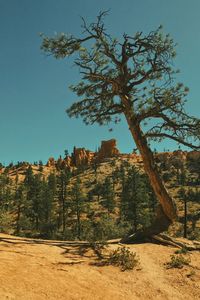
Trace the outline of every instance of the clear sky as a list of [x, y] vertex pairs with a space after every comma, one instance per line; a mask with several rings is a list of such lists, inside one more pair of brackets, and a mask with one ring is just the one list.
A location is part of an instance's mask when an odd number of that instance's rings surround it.
[[[80, 76], [69, 60], [56, 60], [52, 57], [46, 57], [40, 50], [41, 39], [39, 33], [43, 32], [48, 35], [52, 35], [56, 32], [68, 32], [77, 35], [81, 32], [81, 15], [90, 21], [94, 20], [99, 11], [110, 9], [110, 14], [106, 20], [106, 25], [110, 33], [118, 37], [125, 32], [132, 33], [139, 31], [149, 32], [162, 24], [165, 32], [170, 34], [178, 44], [176, 66], [182, 71], [178, 76], [178, 80], [190, 88], [187, 107], [189, 112], [198, 117], [200, 113], [200, 101], [199, 97], [200, 77], [199, 73], [200, 65], [200, 0], [78, 0], [0, 0], [0, 110], [1, 114], [0, 121], [0, 162], [7, 164], [12, 161], [37, 161], [42, 159], [45, 163], [49, 156], [57, 157], [67, 149], [71, 152], [74, 145], [78, 147], [83, 147], [93, 150], [99, 146], [101, 140], [113, 138], [117, 139], [120, 152], [131, 152], [134, 145], [125, 123], [121, 123], [110, 132], [109, 127], [89, 126], [84, 125], [80, 119], [69, 119], [64, 111], [76, 97], [67, 87], [73, 83], [78, 82]], [[174, 149], [175, 145], [167, 142], [155, 146], [159, 150], [166, 148]]]

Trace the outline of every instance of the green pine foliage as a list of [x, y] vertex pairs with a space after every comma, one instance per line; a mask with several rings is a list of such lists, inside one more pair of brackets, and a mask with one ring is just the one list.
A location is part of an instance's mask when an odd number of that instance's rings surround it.
[[189, 256], [187, 257], [183, 256], [185, 255], [179, 254], [177, 255], [171, 255], [171, 259], [166, 265], [168, 269], [171, 268], [178, 268], [180, 269], [184, 267], [185, 266], [189, 265], [191, 261]]
[[119, 247], [115, 250], [110, 253], [108, 258], [107, 260], [108, 264], [115, 266], [117, 266], [123, 271], [131, 270], [138, 265], [139, 261], [137, 257], [136, 258], [136, 253], [131, 252], [129, 249], [124, 246], [123, 247]]
[[[62, 227], [62, 233], [64, 234], [66, 230], [66, 223], [67, 215], [68, 211], [67, 206], [68, 186], [71, 175], [71, 173], [66, 169], [63, 170], [61, 170], [59, 175], [57, 176], [56, 180], [57, 188], [57, 194], [56, 192], [56, 190], [55, 191], [54, 193], [56, 193], [57, 195], [57, 199], [58, 203], [57, 208], [58, 212], [57, 221], [57, 227], [59, 231]], [[53, 189], [55, 189], [56, 189], [56, 188], [54, 185]]]
[[147, 227], [151, 223], [155, 209], [155, 197], [151, 189], [146, 177], [142, 174], [140, 174], [139, 170], [134, 167], [129, 168], [125, 181], [123, 178], [122, 185], [122, 192], [120, 209], [120, 213], [121, 219], [125, 220], [131, 223], [131, 224], [135, 232], [142, 227]]
[[102, 191], [101, 195], [102, 197], [101, 204], [106, 210], [107, 208], [108, 213], [112, 213], [114, 211], [115, 205], [115, 192], [114, 192], [112, 180], [108, 177], [107, 176], [102, 186]]
[[87, 211], [85, 197], [81, 189], [81, 181], [79, 177], [78, 177], [75, 182], [71, 190], [71, 207], [72, 213], [74, 217], [75, 222], [74, 231], [76, 237], [80, 240], [82, 236], [82, 215]]
[[[66, 239], [70, 240], [77, 239], [86, 240], [97, 243], [110, 239], [123, 237], [129, 232], [135, 232], [149, 226], [153, 220], [157, 205], [157, 201], [149, 183], [148, 179], [140, 169], [124, 160], [120, 160], [113, 161], [113, 160], [106, 162], [106, 167], [109, 167], [109, 172], [102, 176], [102, 167], [100, 163], [98, 166], [98, 174], [97, 179], [93, 169], [83, 170], [78, 171], [79, 175], [75, 172], [71, 172], [64, 167], [44, 177], [43, 172], [39, 172], [37, 167], [29, 165], [24, 167], [24, 180], [20, 179], [17, 172], [14, 180], [9, 177], [10, 172], [17, 170], [15, 165], [10, 169], [5, 167], [0, 175], [0, 231], [24, 236], [45, 238], [52, 239]], [[177, 199], [182, 206], [182, 213], [179, 218], [178, 236], [186, 236], [193, 239], [200, 239], [198, 226], [200, 217], [198, 210], [200, 189], [197, 180], [198, 176], [198, 172], [190, 173], [189, 168], [185, 162], [181, 168], [182, 175], [178, 170], [179, 163], [170, 164], [166, 159], [164, 164], [168, 166], [169, 179], [166, 185], [175, 187]], [[160, 167], [163, 161], [158, 161], [161, 173], [165, 175], [166, 171], [164, 166]], [[191, 186], [191, 178], [195, 179]], [[195, 164], [193, 161], [193, 167], [195, 170]], [[192, 210], [191, 207], [198, 208]]]

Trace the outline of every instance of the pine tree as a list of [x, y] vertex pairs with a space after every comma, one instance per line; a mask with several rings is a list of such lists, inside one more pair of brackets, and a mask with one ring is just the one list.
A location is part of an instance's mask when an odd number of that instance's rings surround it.
[[140, 228], [144, 228], [150, 225], [153, 219], [153, 213], [155, 210], [155, 197], [153, 197], [152, 192], [148, 184], [146, 177], [137, 170], [134, 166], [127, 171], [127, 175], [123, 187], [122, 185], [122, 190], [120, 206], [120, 218], [122, 222], [124, 220], [130, 222], [135, 232]]
[[31, 186], [32, 192], [31, 205], [32, 215], [34, 226], [34, 228], [38, 233], [40, 229], [41, 211], [41, 201], [43, 194], [43, 187], [45, 183], [44, 182], [41, 176], [41, 174], [36, 174], [35, 176], [34, 174], [34, 179], [32, 187]]
[[9, 209], [10, 204], [12, 196], [11, 186], [11, 182], [10, 180], [7, 172], [4, 172], [4, 173], [0, 175], [0, 205], [2, 209], [7, 210]]
[[58, 216], [57, 220], [58, 226], [58, 230], [62, 225], [62, 231], [64, 235], [66, 228], [66, 220], [67, 214], [66, 216], [67, 210], [67, 190], [69, 182], [71, 175], [70, 171], [67, 169], [63, 169], [65, 170], [61, 170], [60, 174], [57, 177], [57, 186], [58, 204]]
[[24, 182], [24, 186], [26, 187], [26, 199], [27, 207], [26, 212], [28, 220], [29, 219], [32, 224], [32, 229], [37, 231], [38, 233], [39, 229], [39, 224], [40, 216], [39, 218], [40, 212], [40, 207], [42, 195], [43, 182], [41, 174], [33, 174], [33, 171], [31, 166], [30, 165], [26, 171]]
[[47, 180], [43, 179], [41, 185], [41, 195], [39, 209], [39, 214], [40, 230], [41, 234], [45, 237], [51, 238], [53, 235], [55, 231], [56, 223], [56, 218], [55, 213], [56, 209], [55, 205], [56, 189], [56, 178], [54, 174], [50, 174], [47, 179]]
[[100, 202], [100, 199], [102, 195], [103, 191], [103, 184], [101, 182], [97, 182], [93, 188], [92, 190], [91, 188], [90, 194], [97, 196], [97, 201]]
[[130, 170], [129, 171], [126, 178], [127, 179], [123, 178], [122, 185], [122, 190], [120, 208], [120, 215], [122, 220], [125, 220], [131, 222], [134, 227], [135, 232], [137, 229], [138, 224], [137, 211], [137, 201], [136, 197], [137, 189], [136, 184], [137, 186], [137, 179], [138, 173], [134, 168]]
[[184, 204], [184, 223], [183, 221], [184, 225], [183, 236], [185, 238], [187, 238], [187, 221], [188, 213], [188, 209], [187, 205], [188, 201], [187, 197], [186, 192], [183, 186], [182, 186], [179, 191], [179, 193], [178, 193], [180, 197]]
[[86, 199], [82, 191], [81, 185], [81, 181], [79, 177], [78, 177], [75, 182], [71, 190], [71, 206], [72, 212], [75, 216], [76, 226], [76, 235], [79, 240], [81, 239], [82, 232], [81, 223], [81, 218], [82, 214], [86, 211]]
[[99, 14], [96, 21], [88, 25], [83, 18], [83, 28], [81, 38], [70, 34], [61, 34], [51, 38], [44, 36], [41, 48], [46, 52], [53, 55], [57, 58], [63, 58], [73, 55], [75, 64], [80, 70], [82, 78], [79, 83], [71, 87], [79, 98], [67, 111], [69, 117], [82, 117], [85, 124], [107, 124], [112, 121], [119, 122], [119, 115], [124, 115], [133, 139], [143, 159], [144, 168], [159, 203], [157, 214], [154, 224], [146, 230], [135, 235], [136, 240], [157, 234], [168, 229], [169, 225], [177, 218], [176, 208], [173, 199], [169, 194], [159, 173], [149, 144], [151, 140], [159, 142], [166, 138], [189, 147], [199, 150], [200, 130], [200, 120], [187, 114], [184, 107], [189, 89], [180, 83], [176, 83], [174, 79], [177, 70], [174, 69], [173, 60], [176, 55], [174, 42], [169, 35], [163, 34], [161, 27], [147, 34], [139, 32], [132, 36], [125, 34], [118, 40], [107, 33], [103, 19], [108, 12], [103, 11]]
[[11, 182], [9, 179], [7, 169], [6, 172], [4, 170], [3, 174], [0, 174], [0, 229], [2, 232], [9, 233], [9, 231], [14, 220], [13, 219], [13, 214], [11, 214], [12, 202], [12, 193]]
[[115, 205], [115, 192], [114, 192], [112, 180], [111, 181], [110, 177], [106, 177], [106, 178], [102, 186], [102, 192], [101, 194], [102, 198], [101, 203], [103, 207], [107, 209], [109, 213], [112, 213], [114, 211]]
[[14, 201], [14, 206], [16, 210], [16, 234], [20, 234], [21, 230], [21, 227], [23, 227], [22, 220], [24, 217], [24, 208], [26, 204], [26, 192], [25, 187], [23, 183], [19, 183], [17, 187], [15, 192]]

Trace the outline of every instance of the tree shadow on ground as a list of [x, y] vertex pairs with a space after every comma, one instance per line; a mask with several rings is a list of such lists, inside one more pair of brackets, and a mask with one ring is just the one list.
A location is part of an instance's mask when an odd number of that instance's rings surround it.
[[16, 246], [17, 248], [21, 248], [25, 245], [29, 245], [33, 246], [38, 245], [44, 245], [52, 247], [56, 247], [63, 250], [59, 255], [67, 261], [61, 261], [52, 264], [57, 265], [72, 265], [82, 263], [91, 260], [95, 262], [100, 261], [100, 257], [94, 246], [88, 242], [84, 241], [63, 241], [47, 240], [35, 239], [16, 237], [0, 237], [0, 244], [6, 248], [0, 250], [2, 252], [10, 252], [19, 254], [27, 256], [35, 257], [27, 252], [19, 251], [16, 249], [10, 250], [11, 247]]

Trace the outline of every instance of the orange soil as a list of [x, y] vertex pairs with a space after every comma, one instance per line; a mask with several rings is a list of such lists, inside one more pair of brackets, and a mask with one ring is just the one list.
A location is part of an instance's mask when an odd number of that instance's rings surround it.
[[[100, 267], [93, 264], [97, 259], [92, 250], [83, 245], [69, 242], [49, 241], [20, 238], [3, 234], [0, 234], [0, 300], [9, 300], [13, 299], [20, 300], [57, 300], [61, 299], [70, 300], [119, 300], [132, 300], [161, 299], [165, 300], [172, 299], [185, 299], [189, 300], [200, 299], [200, 252], [195, 252], [188, 254], [191, 258], [191, 266], [184, 267], [183, 269], [167, 269], [165, 263], [170, 261], [170, 257], [174, 252], [175, 248], [152, 244], [144, 244], [127, 246], [133, 251], [137, 253], [141, 264], [132, 271], [121, 272], [117, 267], [109, 266]], [[109, 245], [109, 250], [118, 247], [118, 245]]]

